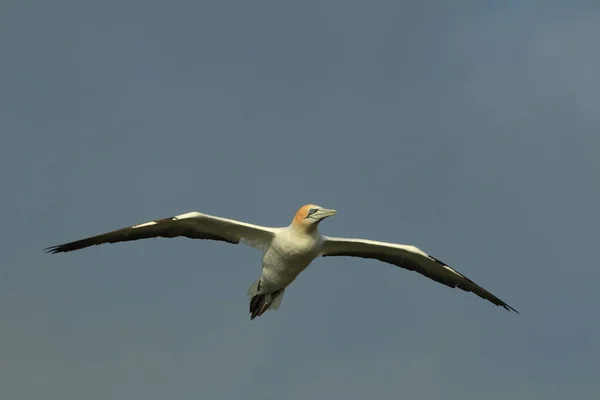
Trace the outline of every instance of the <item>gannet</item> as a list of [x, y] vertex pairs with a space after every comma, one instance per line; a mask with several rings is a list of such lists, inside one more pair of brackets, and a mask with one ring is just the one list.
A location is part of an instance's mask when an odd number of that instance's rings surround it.
[[416, 272], [452, 288], [459, 288], [467, 292], [471, 292], [488, 301], [509, 311], [518, 311], [443, 262], [414, 246], [362, 239], [323, 236], [318, 229], [319, 223], [325, 219], [338, 213], [333, 209], [327, 209], [311, 203], [300, 208], [296, 213], [290, 225], [286, 227], [267, 227], [197, 212], [191, 212], [168, 218], [154, 220], [88, 238], [46, 248], [46, 253], [57, 253], [67, 252], [105, 243], [112, 243], [159, 237], [169, 238], [180, 237], [221, 241], [233, 244], [242, 243], [263, 251], [261, 276], [248, 288], [250, 320], [262, 315], [268, 310], [278, 310], [286, 289], [311, 263], [316, 257], [346, 256], [374, 259]]

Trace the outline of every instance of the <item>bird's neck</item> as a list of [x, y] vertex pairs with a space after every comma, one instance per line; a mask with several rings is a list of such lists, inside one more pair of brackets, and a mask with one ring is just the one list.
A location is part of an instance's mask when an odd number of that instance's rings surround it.
[[317, 234], [318, 230], [318, 223], [312, 224], [308, 224], [296, 223], [295, 221], [290, 225], [290, 229], [300, 234], [312, 236]]

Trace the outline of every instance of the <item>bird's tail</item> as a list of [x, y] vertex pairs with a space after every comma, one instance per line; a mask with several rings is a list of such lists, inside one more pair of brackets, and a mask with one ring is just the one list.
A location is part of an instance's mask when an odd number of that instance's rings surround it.
[[249, 308], [249, 312], [251, 313], [251, 320], [263, 314], [268, 310], [277, 310], [281, 303], [285, 290], [286, 289], [281, 289], [268, 293], [260, 293], [260, 280], [257, 280], [252, 284], [248, 290], [248, 295], [251, 296]]

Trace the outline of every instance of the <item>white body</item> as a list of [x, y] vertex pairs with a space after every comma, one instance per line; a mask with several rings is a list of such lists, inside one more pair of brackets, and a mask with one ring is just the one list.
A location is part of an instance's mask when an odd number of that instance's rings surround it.
[[310, 234], [307, 234], [294, 228], [292, 225], [288, 227], [277, 229], [273, 238], [269, 246], [264, 253], [262, 260], [261, 287], [263, 284], [266, 291], [270, 292], [279, 289], [283, 289], [292, 283], [302, 271], [306, 269], [310, 264], [320, 253], [322, 249], [324, 240], [321, 234], [316, 230]]

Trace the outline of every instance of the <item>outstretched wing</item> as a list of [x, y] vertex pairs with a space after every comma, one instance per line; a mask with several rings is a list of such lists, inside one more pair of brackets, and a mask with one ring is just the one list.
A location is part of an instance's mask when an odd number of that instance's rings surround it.
[[263, 248], [271, 242], [276, 228], [265, 227], [195, 212], [188, 213], [169, 218], [160, 219], [139, 224], [102, 234], [71, 242], [46, 248], [46, 252], [53, 253], [67, 252], [105, 243], [113, 243], [143, 239], [161, 237], [165, 238], [184, 237], [195, 239], [201, 239], [222, 241], [234, 244], [243, 243], [256, 248]]
[[397, 244], [361, 239], [324, 237], [325, 241], [321, 255], [325, 257], [332, 256], [348, 256], [375, 259], [417, 272], [427, 277], [452, 288], [459, 288], [468, 292], [472, 292], [480, 297], [508, 310], [517, 311], [494, 295], [481, 287], [459, 272], [414, 246]]

